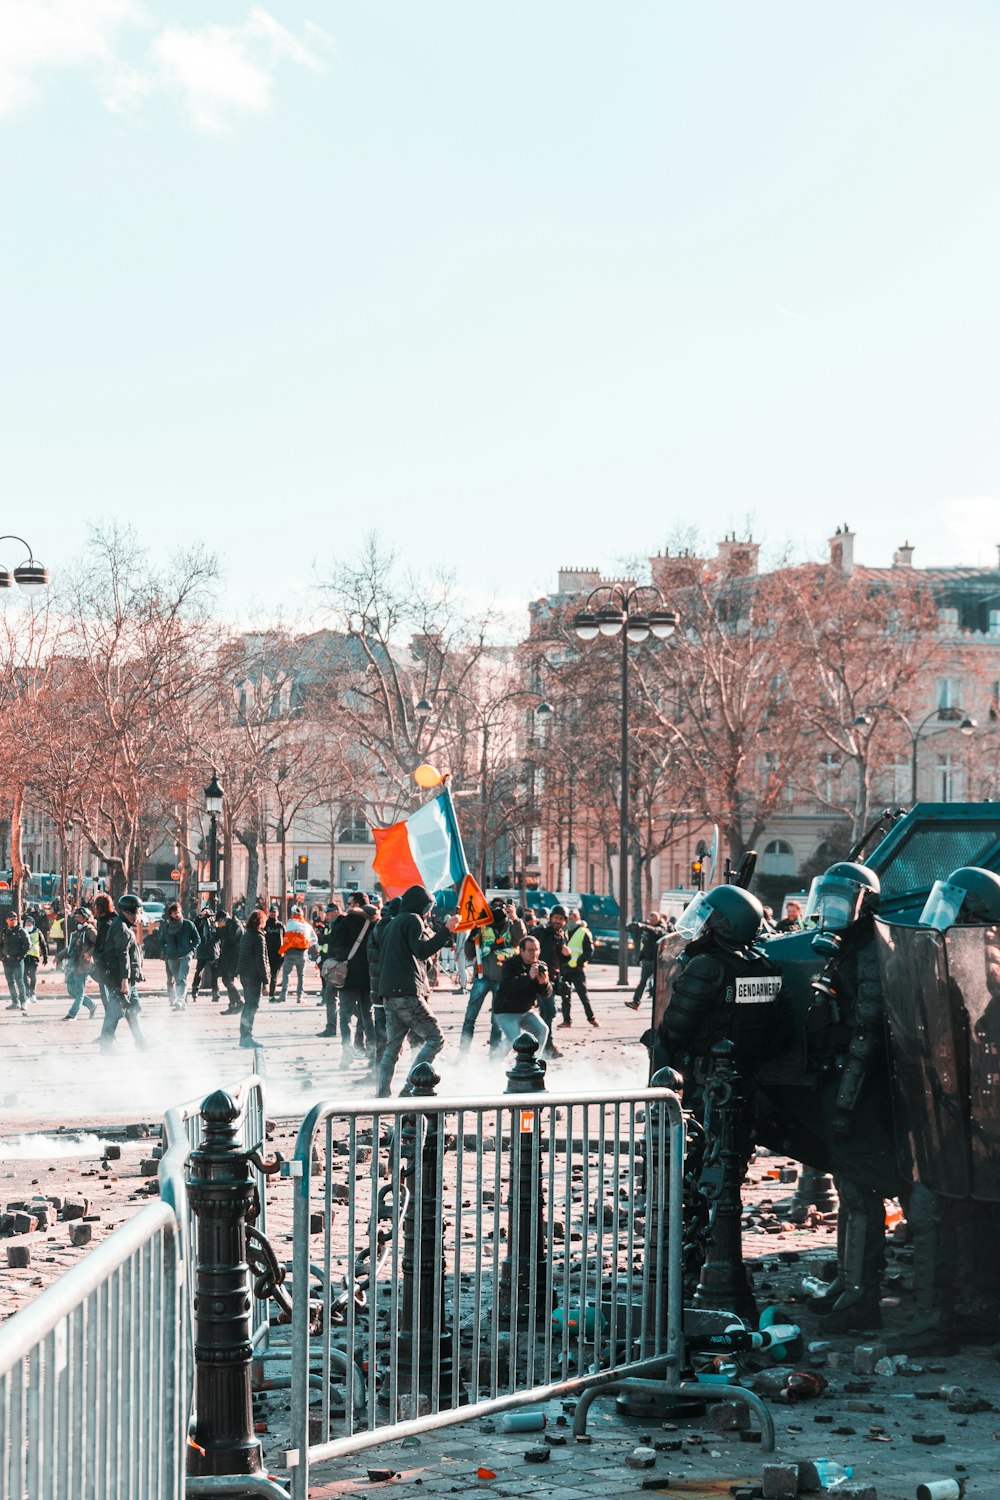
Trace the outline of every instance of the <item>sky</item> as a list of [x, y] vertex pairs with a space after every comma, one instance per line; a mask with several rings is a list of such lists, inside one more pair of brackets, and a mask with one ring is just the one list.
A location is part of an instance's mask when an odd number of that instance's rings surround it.
[[[154, 556], [199, 541], [222, 554], [225, 611], [314, 609], [313, 586], [375, 529], [417, 570], [449, 566], [470, 595], [512, 609], [553, 587], [559, 565], [615, 568], [696, 531], [709, 551], [725, 532], [750, 530], [773, 551], [820, 557], [836, 525], [851, 524], [859, 562], [882, 566], [909, 539], [918, 564], [995, 563], [1000, 535], [997, 362], [1000, 345], [1000, 9], [995, 0], [755, 0], [267, 0], [171, 0], [0, 0], [0, 531], [19, 532], [56, 574], [82, 553], [89, 524], [127, 520]], [[20, 562], [18, 545], [2, 542], [0, 561]]]

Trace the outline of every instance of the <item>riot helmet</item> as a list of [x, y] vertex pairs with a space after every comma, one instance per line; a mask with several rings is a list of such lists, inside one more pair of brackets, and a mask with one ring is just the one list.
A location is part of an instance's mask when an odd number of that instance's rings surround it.
[[836, 956], [844, 933], [867, 912], [877, 909], [880, 893], [879, 877], [863, 864], [843, 861], [835, 863], [822, 875], [813, 879], [804, 916], [805, 924], [816, 928], [811, 944], [817, 952], [827, 957]]
[[117, 901], [117, 910], [123, 914], [137, 916], [141, 908], [142, 904], [138, 896], [131, 894], [125, 894]]
[[732, 948], [748, 947], [754, 941], [763, 920], [763, 907], [756, 897], [739, 886], [725, 884], [699, 894], [691, 901], [678, 920], [676, 930], [689, 943], [704, 934], [709, 934], [724, 946]]
[[975, 867], [959, 867], [944, 880], [937, 880], [930, 892], [919, 919], [920, 925], [943, 931], [954, 925], [989, 925], [1000, 923], [1000, 876], [983, 868]]

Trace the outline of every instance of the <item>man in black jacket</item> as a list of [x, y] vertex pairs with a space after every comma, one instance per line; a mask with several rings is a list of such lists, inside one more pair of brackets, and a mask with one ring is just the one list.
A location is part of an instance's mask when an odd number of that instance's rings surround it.
[[126, 894], [117, 902], [117, 911], [109, 911], [105, 923], [99, 923], [95, 960], [104, 995], [105, 1017], [100, 1037], [101, 1051], [113, 1051], [117, 1026], [124, 1016], [138, 1050], [146, 1050], [147, 1045], [139, 1024], [140, 1003], [136, 985], [142, 978], [138, 943], [135, 930], [142, 905], [136, 895]]
[[390, 923], [398, 915], [400, 908], [400, 897], [394, 897], [382, 906], [379, 919], [372, 928], [367, 939], [367, 953], [369, 968], [369, 984], [373, 1007], [373, 1018], [375, 1034], [375, 1067], [379, 1067], [385, 1049], [386, 1037], [385, 1007], [381, 979], [382, 944]]
[[230, 915], [223, 909], [218, 909], [215, 914], [215, 923], [219, 942], [216, 972], [229, 997], [229, 1004], [223, 1014], [236, 1014], [242, 1009], [242, 997], [235, 981], [239, 966], [240, 941], [243, 935], [243, 924], [235, 917]]
[[645, 924], [629, 924], [629, 931], [639, 943], [640, 977], [631, 999], [623, 1003], [629, 1008], [638, 1010], [643, 996], [655, 970], [657, 947], [667, 930], [660, 911], [651, 911]]
[[[363, 1050], [374, 1052], [375, 1034], [371, 1000], [369, 968], [366, 942], [378, 914], [376, 908], [369, 905], [363, 892], [353, 892], [349, 899], [347, 912], [334, 920], [327, 945], [327, 954], [335, 960], [347, 962], [347, 980], [340, 990], [340, 1033], [342, 1045], [342, 1064], [346, 1066], [351, 1042], [351, 1019], [357, 1018], [359, 1035], [357, 1041]], [[331, 1023], [328, 1009], [328, 1028]]]
[[534, 937], [525, 936], [520, 943], [518, 952], [505, 960], [502, 966], [500, 982], [494, 998], [494, 1014], [498, 1028], [512, 1045], [522, 1031], [535, 1036], [542, 1052], [548, 1039], [549, 1029], [539, 1013], [539, 1004], [551, 997], [552, 989], [546, 966], [539, 959], [539, 943]]
[[266, 948], [269, 976], [269, 1002], [276, 1002], [276, 984], [283, 961], [279, 952], [284, 936], [284, 925], [281, 921], [278, 907], [272, 903], [263, 930]]
[[387, 1033], [386, 1044], [378, 1074], [378, 1096], [388, 1095], [396, 1063], [405, 1037], [412, 1030], [423, 1042], [412, 1065], [433, 1061], [443, 1046], [443, 1037], [437, 1020], [428, 1004], [430, 986], [426, 961], [450, 942], [459, 920], [458, 913], [450, 913], [437, 932], [426, 921], [434, 905], [432, 894], [417, 884], [409, 888], [401, 898], [399, 914], [392, 920], [382, 941], [379, 981], [385, 1004]]
[[11, 1000], [8, 1009], [25, 1013], [27, 999], [24, 978], [24, 961], [30, 947], [30, 940], [19, 920], [17, 912], [12, 909], [8, 912], [3, 932], [0, 935], [0, 954]]

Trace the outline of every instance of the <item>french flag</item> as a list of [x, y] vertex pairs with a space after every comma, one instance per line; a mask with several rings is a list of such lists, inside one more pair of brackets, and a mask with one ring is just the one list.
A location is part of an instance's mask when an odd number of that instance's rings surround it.
[[451, 887], [460, 882], [468, 870], [450, 790], [446, 787], [408, 819], [385, 827], [372, 827], [376, 850], [374, 868], [387, 898], [401, 895], [413, 885], [421, 885], [433, 894]]

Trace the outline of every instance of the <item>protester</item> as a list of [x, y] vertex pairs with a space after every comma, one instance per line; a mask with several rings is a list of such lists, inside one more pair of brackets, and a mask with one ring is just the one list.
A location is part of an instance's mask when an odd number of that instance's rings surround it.
[[240, 959], [240, 944], [243, 933], [243, 925], [235, 916], [231, 916], [223, 909], [218, 909], [215, 914], [215, 924], [219, 940], [216, 967], [217, 977], [224, 987], [230, 1002], [223, 1014], [237, 1014], [242, 1006], [242, 999], [235, 981]]
[[630, 924], [629, 930], [638, 941], [640, 966], [640, 977], [631, 999], [623, 1002], [628, 1008], [638, 1010], [645, 992], [654, 974], [657, 948], [666, 931], [662, 914], [658, 911], [651, 911], [645, 924]]
[[269, 1001], [277, 1003], [276, 988], [278, 976], [283, 964], [281, 949], [284, 938], [285, 928], [280, 918], [278, 905], [272, 903], [269, 909], [267, 919], [263, 929], [267, 955], [269, 974]]
[[221, 934], [216, 926], [215, 915], [210, 907], [205, 907], [197, 923], [202, 938], [196, 953], [196, 965], [191, 992], [191, 1000], [195, 1002], [201, 986], [206, 983], [210, 986], [212, 1003], [218, 1003], [218, 984], [217, 965], [221, 943]]
[[586, 966], [594, 951], [594, 945], [589, 928], [576, 908], [571, 908], [568, 913], [566, 928], [566, 945], [569, 951], [561, 974], [562, 1027], [566, 1028], [572, 1025], [570, 1013], [571, 1000], [570, 989], [574, 990], [579, 997], [589, 1024], [597, 1028], [600, 1024], [594, 1014], [587, 989], [586, 976]]
[[433, 896], [420, 885], [409, 887], [401, 899], [399, 914], [392, 920], [382, 941], [379, 986], [384, 997], [387, 1033], [385, 1049], [379, 1066], [377, 1094], [387, 1096], [404, 1038], [411, 1030], [421, 1039], [422, 1045], [414, 1060], [414, 1066], [422, 1062], [431, 1062], [444, 1045], [441, 1029], [428, 1003], [430, 985], [426, 961], [450, 942], [459, 920], [457, 913], [451, 913], [436, 932], [427, 922], [434, 905]]
[[[373, 927], [367, 941], [367, 949], [369, 968], [369, 986], [373, 1004], [373, 1017], [375, 1036], [375, 1061], [376, 1067], [381, 1063], [386, 1041], [386, 1027], [384, 993], [381, 982], [382, 945], [391, 920], [399, 913], [401, 901], [397, 896], [389, 900], [381, 909], [379, 919]], [[328, 1030], [321, 1035], [335, 1034], [329, 1030], [331, 1024], [329, 1007], [327, 1013]], [[333, 1024], [335, 1028], [336, 1013], [335, 1009]]]
[[315, 931], [309, 922], [305, 920], [301, 906], [293, 906], [286, 927], [279, 953], [283, 960], [283, 969], [280, 1002], [286, 1002], [290, 975], [296, 973], [297, 986], [296, 1003], [301, 1003], [304, 989], [304, 969], [306, 956], [311, 950], [318, 955], [318, 943]]
[[31, 914], [25, 916], [23, 926], [30, 942], [24, 960], [24, 982], [27, 1001], [35, 999], [38, 965], [47, 965], [49, 952], [45, 934], [37, 924]]
[[262, 927], [262, 914], [258, 909], [250, 913], [245, 929], [240, 934], [238, 957], [238, 973], [243, 992], [240, 1025], [240, 1047], [253, 1048], [256, 1044], [253, 1035], [253, 1026], [262, 993], [268, 982], [267, 950]]
[[146, 1050], [147, 1044], [139, 1025], [140, 1003], [136, 985], [142, 979], [139, 949], [135, 930], [141, 906], [138, 896], [127, 894], [119, 899], [116, 911], [109, 897], [100, 895], [95, 903], [99, 914], [95, 959], [104, 995], [105, 1016], [100, 1038], [102, 1052], [113, 1052], [118, 1024], [124, 1017], [139, 1050]]
[[182, 910], [179, 901], [173, 901], [167, 907], [160, 928], [161, 953], [165, 963], [167, 995], [171, 1009], [175, 1011], [183, 1010], [186, 1004], [187, 980], [192, 955], [196, 953], [202, 939], [195, 924], [182, 916]]
[[551, 997], [552, 989], [546, 965], [539, 960], [539, 942], [534, 936], [524, 936], [520, 941], [519, 950], [504, 961], [498, 988], [494, 998], [494, 1015], [498, 1027], [508, 1042], [513, 1043], [521, 1032], [527, 1032], [537, 1039], [539, 1052], [543, 1052], [549, 1036], [549, 1028], [539, 1013], [539, 1002]]
[[487, 995], [494, 994], [499, 984], [502, 963], [515, 952], [525, 932], [524, 924], [514, 915], [509, 917], [507, 905], [499, 900], [492, 903], [490, 924], [473, 930], [464, 944], [465, 958], [475, 964], [475, 975], [471, 986], [462, 1029], [461, 1049], [464, 1053], [471, 1047], [477, 1020]]
[[7, 1008], [25, 1014], [27, 1001], [24, 977], [24, 961], [30, 946], [30, 940], [19, 920], [17, 912], [11, 909], [7, 914], [4, 930], [0, 938], [0, 955], [11, 1000]]
[[89, 912], [83, 908], [78, 908], [76, 914], [77, 920], [67, 944], [64, 972], [66, 987], [72, 1003], [63, 1020], [74, 1019], [82, 1005], [86, 1005], [91, 1016], [97, 1011], [96, 1002], [85, 995], [87, 979], [94, 977], [94, 952], [97, 936], [96, 926]]
[[328, 949], [329, 958], [347, 965], [346, 982], [340, 986], [340, 1033], [342, 1045], [342, 1063], [347, 1063], [351, 1046], [351, 1020], [356, 1017], [359, 1034], [355, 1041], [359, 1051], [375, 1053], [375, 1034], [370, 991], [370, 980], [366, 941], [378, 914], [362, 892], [353, 892], [349, 899], [347, 912], [332, 923]]

